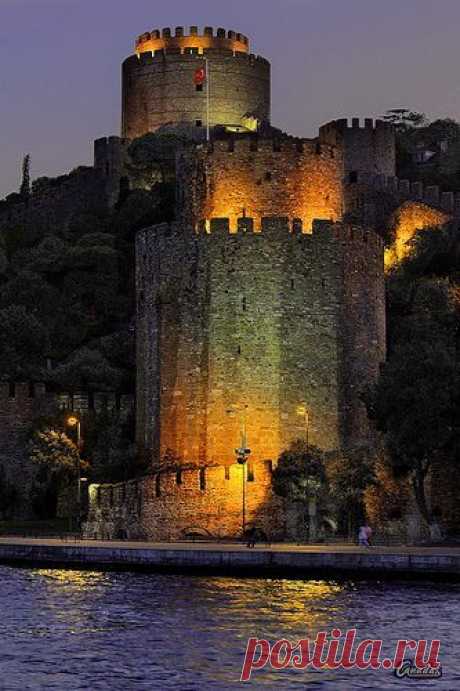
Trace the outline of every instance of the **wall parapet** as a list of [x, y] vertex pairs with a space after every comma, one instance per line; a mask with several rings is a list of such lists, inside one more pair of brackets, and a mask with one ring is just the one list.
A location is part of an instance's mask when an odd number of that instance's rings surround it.
[[370, 178], [368, 176], [363, 182], [368, 186], [377, 190], [381, 190], [398, 196], [407, 201], [414, 201], [438, 208], [446, 212], [460, 217], [460, 192], [444, 192], [440, 190], [439, 186], [433, 185], [426, 185], [421, 181], [414, 182], [396, 177], [390, 177], [382, 175], [376, 175]]
[[[108, 537], [143, 538], [161, 540], [179, 539], [191, 535], [207, 537], [235, 537], [241, 534], [242, 522], [242, 466], [235, 463], [231, 465], [194, 465], [164, 468], [146, 476], [115, 484], [90, 485], [88, 519], [84, 527], [84, 534], [89, 537]], [[252, 463], [246, 479], [246, 526], [257, 525], [269, 535], [282, 534], [284, 530], [283, 501], [272, 493], [272, 461], [260, 461]]]
[[354, 131], [359, 130], [373, 131], [371, 132], [386, 130], [390, 132], [394, 131], [393, 125], [381, 119], [366, 118], [362, 119], [358, 117], [354, 117], [349, 120], [348, 118], [340, 118], [321, 125], [319, 130], [320, 134], [320, 138], [335, 132], [344, 133], [350, 130]]
[[121, 394], [114, 392], [55, 392], [47, 390], [46, 384], [42, 382], [16, 382], [0, 381], [0, 403], [8, 402], [16, 409], [22, 409], [26, 403], [30, 404], [37, 400], [46, 400], [49, 404], [53, 404], [59, 410], [65, 410], [82, 413], [93, 410], [99, 413], [103, 410], [116, 411], [127, 413], [134, 409], [134, 396], [130, 394]]
[[141, 34], [135, 41], [135, 53], [151, 52], [160, 49], [178, 50], [182, 51], [186, 48], [196, 48], [202, 50], [206, 48], [223, 49], [234, 51], [249, 52], [249, 40], [244, 34], [231, 30], [227, 30], [220, 27], [215, 31], [213, 27], [206, 26], [200, 33], [198, 26], [190, 26], [188, 35], [182, 26], [178, 26], [173, 29], [166, 27], [161, 30], [157, 29]]
[[149, 52], [145, 52], [132, 55], [126, 58], [122, 64], [127, 68], [135, 68], [141, 65], [149, 65], [156, 64], [161, 65], [166, 61], [175, 62], [173, 61], [183, 62], [187, 60], [194, 61], [198, 58], [202, 61], [202, 57], [226, 57], [241, 61], [245, 61], [250, 64], [265, 65], [269, 66], [269, 61], [261, 55], [239, 51], [223, 50], [217, 50], [214, 48], [205, 48], [199, 53], [195, 48], [184, 48], [182, 51], [170, 48], [162, 48]]
[[231, 137], [215, 140], [210, 144], [201, 146], [206, 147], [209, 154], [218, 153], [241, 154], [246, 154], [249, 152], [262, 152], [277, 154], [292, 153], [292, 155], [307, 153], [311, 155], [324, 156], [331, 158], [335, 158], [338, 154], [338, 150], [336, 146], [320, 142], [318, 140], [302, 139], [293, 137], [263, 138], [252, 135], [248, 135], [243, 137]]

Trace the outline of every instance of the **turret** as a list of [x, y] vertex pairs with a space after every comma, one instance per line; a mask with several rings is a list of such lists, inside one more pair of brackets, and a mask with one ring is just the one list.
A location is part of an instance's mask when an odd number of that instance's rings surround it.
[[[123, 85], [123, 103], [122, 136], [132, 139], [167, 125], [186, 124], [203, 132], [207, 124], [207, 89], [209, 85], [209, 126], [223, 125], [242, 130], [257, 127], [258, 122], [268, 122], [270, 118], [270, 65], [267, 60], [249, 53], [249, 42], [246, 36], [231, 30], [219, 28], [215, 33], [212, 27], [205, 27], [201, 33], [197, 27], [190, 27], [188, 35], [181, 26], [173, 30], [167, 28], [144, 33], [136, 39], [134, 55], [124, 60], [122, 73]], [[196, 71], [208, 66], [208, 81], [196, 83], [195, 77]]]

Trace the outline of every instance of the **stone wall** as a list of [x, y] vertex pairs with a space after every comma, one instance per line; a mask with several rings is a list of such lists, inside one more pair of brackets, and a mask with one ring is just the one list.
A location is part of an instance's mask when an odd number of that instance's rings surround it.
[[[48, 392], [43, 383], [16, 383], [0, 382], [0, 471], [2, 480], [15, 489], [16, 497], [12, 511], [15, 518], [33, 518], [33, 512], [30, 502], [30, 489], [34, 471], [28, 459], [28, 444], [32, 433], [40, 419], [56, 415], [63, 410], [75, 412], [82, 416], [92, 410], [99, 412], [105, 409], [117, 413], [123, 422], [134, 409], [134, 396], [126, 395], [119, 396], [113, 393], [94, 393], [82, 392], [73, 394]], [[0, 504], [0, 514], [4, 509]]]
[[320, 127], [319, 136], [319, 142], [338, 147], [343, 151], [345, 178], [347, 182], [352, 182], [357, 175], [366, 176], [380, 174], [387, 176], [394, 176], [396, 171], [396, 155], [395, 132], [393, 126], [381, 120], [365, 119], [362, 127], [359, 118], [353, 118], [350, 126], [347, 119], [341, 119], [330, 122]]
[[[119, 537], [148, 539], [156, 541], [179, 540], [191, 535], [216, 538], [235, 537], [242, 534], [243, 480], [243, 469], [242, 465], [235, 464], [227, 467], [219, 466], [184, 468], [177, 470], [166, 470], [142, 479], [113, 485], [91, 485], [89, 491], [89, 515], [84, 530], [86, 536], [107, 539]], [[300, 516], [289, 515], [282, 500], [273, 494], [271, 488], [271, 467], [269, 463], [250, 466], [250, 473], [245, 472], [245, 527], [257, 526], [273, 539], [282, 537], [287, 533], [295, 535], [302, 529]]]
[[[14, 513], [16, 518], [29, 518], [32, 514], [28, 495], [32, 478], [31, 468], [27, 458], [27, 444], [33, 428], [34, 422], [42, 416], [48, 415], [56, 410], [56, 402], [55, 397], [47, 393], [44, 384], [11, 384], [0, 381], [0, 464], [3, 481], [14, 488], [16, 497], [14, 501]], [[4, 511], [5, 507], [0, 507], [0, 512]]]
[[133, 139], [171, 123], [188, 123], [201, 128], [207, 126], [207, 108], [206, 85], [198, 90], [193, 80], [197, 70], [204, 67], [204, 59], [208, 60], [210, 100], [209, 123], [211, 127], [218, 125], [233, 125], [242, 126], [248, 113], [255, 113], [260, 120], [270, 121], [270, 65], [268, 61], [258, 56], [222, 48], [204, 48], [200, 55], [197, 48], [185, 48], [182, 54], [180, 49], [167, 48], [150, 53], [146, 52], [131, 56], [124, 61], [122, 72], [122, 136]]
[[241, 215], [254, 218], [259, 229], [262, 217], [283, 216], [302, 219], [305, 231], [311, 230], [313, 219], [339, 220], [343, 217], [343, 162], [340, 149], [327, 145], [320, 145], [316, 142], [285, 137], [279, 140], [247, 137], [243, 139], [215, 141], [211, 146], [188, 150], [179, 154], [177, 164], [177, 205], [181, 218], [193, 223], [212, 218], [229, 218], [233, 226]]
[[442, 226], [451, 220], [460, 218], [460, 192], [442, 192], [438, 186], [426, 186], [421, 182], [412, 182], [382, 175], [363, 175], [358, 177], [357, 182], [348, 184], [344, 187], [344, 201], [345, 217], [352, 222], [368, 225], [376, 229], [387, 240], [387, 248], [385, 254], [385, 266], [390, 267], [410, 252], [410, 242], [417, 231], [432, 227]]
[[137, 234], [137, 438], [139, 447], [153, 464], [172, 458], [178, 463], [231, 464], [244, 427], [254, 460], [275, 460], [293, 439], [306, 437], [305, 416], [300, 411], [306, 408], [309, 413], [309, 441], [326, 450], [369, 440], [369, 428], [359, 393], [374, 381], [385, 352], [383, 262], [383, 243], [374, 233], [337, 224], [317, 223], [312, 234], [303, 234], [298, 220], [292, 224], [285, 218], [262, 219], [262, 232], [254, 232], [253, 219], [242, 218], [237, 233], [226, 218], [211, 220], [209, 232], [195, 233], [191, 227], [160, 225]]

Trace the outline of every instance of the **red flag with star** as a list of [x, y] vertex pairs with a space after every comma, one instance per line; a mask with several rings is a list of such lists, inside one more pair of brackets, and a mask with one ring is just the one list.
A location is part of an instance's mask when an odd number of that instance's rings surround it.
[[196, 69], [194, 73], [194, 84], [197, 85], [201, 85], [205, 82], [206, 78], [206, 70], [204, 66]]

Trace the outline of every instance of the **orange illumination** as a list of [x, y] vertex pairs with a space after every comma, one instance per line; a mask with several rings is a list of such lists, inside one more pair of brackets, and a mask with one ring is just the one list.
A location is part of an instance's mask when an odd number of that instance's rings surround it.
[[385, 267], [388, 269], [409, 254], [411, 250], [410, 242], [417, 231], [439, 226], [445, 224], [450, 219], [449, 215], [422, 203], [416, 202], [407, 202], [400, 207], [394, 216], [393, 225], [395, 232], [395, 240], [392, 246], [385, 251]]
[[[282, 216], [302, 219], [304, 232], [310, 233], [314, 219], [337, 221], [342, 217], [342, 189], [340, 168], [336, 160], [323, 158], [313, 155], [298, 156], [288, 152], [252, 153], [236, 150], [234, 154], [225, 151], [214, 154], [212, 158], [212, 176], [213, 184], [207, 199], [204, 217], [211, 218], [229, 218], [231, 230], [236, 228], [238, 218], [244, 216], [255, 219], [255, 229], [259, 229], [260, 218], [268, 216]], [[245, 156], [252, 160], [245, 166]]]
[[168, 49], [178, 49], [182, 52], [187, 48], [198, 48], [200, 53], [206, 48], [222, 49], [248, 53], [249, 49], [248, 44], [238, 40], [207, 35], [203, 36], [194, 35], [190, 36], [150, 38], [141, 38], [136, 42], [135, 51], [137, 54], [159, 50]]

